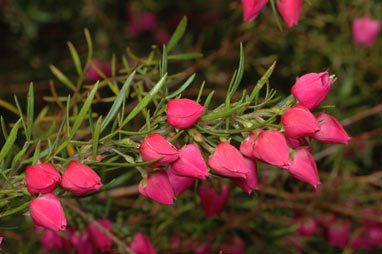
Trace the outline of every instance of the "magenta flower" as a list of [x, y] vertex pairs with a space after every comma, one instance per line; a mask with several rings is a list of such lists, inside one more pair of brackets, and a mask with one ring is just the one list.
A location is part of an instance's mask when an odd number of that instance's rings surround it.
[[211, 217], [215, 215], [220, 216], [221, 213], [225, 205], [228, 200], [230, 191], [228, 185], [226, 185], [222, 183], [217, 181], [217, 188], [219, 189], [218, 192], [214, 189], [215, 188], [204, 181], [199, 187], [199, 195], [202, 207], [207, 217]]
[[181, 194], [190, 187], [194, 183], [195, 179], [196, 178], [187, 177], [176, 175], [173, 171], [172, 166], [170, 165], [167, 171], [167, 174], [171, 185], [176, 195], [178, 196]]
[[248, 172], [245, 179], [241, 178], [232, 178], [230, 179], [232, 183], [241, 188], [241, 189], [249, 194], [254, 190], [255, 190], [259, 189], [258, 184], [258, 179], [256, 162], [245, 158], [244, 159], [248, 169]]
[[140, 153], [144, 161], [150, 161], [158, 158], [164, 156], [163, 158], [156, 162], [148, 165], [148, 166], [153, 168], [157, 166], [173, 162], [179, 158], [179, 152], [163, 137], [157, 133], [153, 133], [145, 139], [139, 148]]
[[244, 139], [240, 145], [240, 151], [244, 156], [248, 158], [255, 159], [253, 155], [253, 147], [258, 134], [259, 134], [264, 131], [262, 129], [258, 129], [250, 133], [249, 135], [245, 140]]
[[243, 19], [245, 22], [249, 22], [256, 18], [256, 17], [259, 13], [265, 6], [268, 2], [268, 0], [241, 0], [242, 4], [243, 12]]
[[[89, 235], [91, 240], [95, 246], [97, 248], [101, 251], [104, 252], [111, 251], [113, 243], [112, 240], [93, 224], [89, 223], [87, 229]], [[106, 219], [100, 219], [96, 221], [105, 228], [106, 228], [110, 233], [112, 229], [110, 220]]]
[[91, 168], [86, 165], [79, 162], [73, 160], [68, 164], [62, 177], [61, 184], [62, 187], [71, 192], [77, 194], [85, 194], [91, 191], [96, 190], [103, 186], [100, 177]]
[[188, 99], [173, 99], [168, 102], [167, 111], [167, 118], [168, 124], [174, 127], [179, 129], [183, 129], [191, 127], [201, 116], [204, 112], [205, 108], [198, 103], [192, 100]]
[[188, 144], [183, 149], [179, 150], [179, 158], [171, 164], [172, 172], [177, 175], [187, 177], [191, 177], [195, 178], [204, 179], [209, 176], [208, 169], [206, 163], [203, 158], [201, 153], [196, 145], [192, 144]]
[[298, 24], [298, 22], [302, 8], [303, 2], [303, 0], [277, 0], [276, 2], [277, 8], [285, 22], [291, 27]]
[[220, 142], [217, 147], [215, 151], [208, 160], [208, 165], [217, 173], [223, 176], [230, 177], [235, 177], [246, 178], [247, 172], [248, 174], [248, 169], [243, 157], [237, 149], [233, 146], [228, 143], [224, 142]]
[[281, 132], [277, 131], [264, 131], [259, 134], [253, 148], [253, 155], [256, 159], [269, 164], [274, 165], [278, 167], [284, 168], [288, 167], [290, 163], [289, 150], [284, 136]]
[[301, 76], [293, 86], [291, 92], [296, 99], [302, 104], [310, 110], [314, 108], [323, 102], [327, 96], [329, 92], [332, 81], [327, 71], [319, 73], [311, 73]]
[[56, 195], [52, 193], [48, 193], [43, 195], [40, 197], [31, 201], [30, 204], [30, 215], [34, 223], [37, 225], [53, 231], [64, 231], [67, 224], [65, 214], [60, 202]]
[[295, 151], [295, 156], [287, 170], [292, 176], [302, 181], [312, 185], [316, 190], [317, 186], [317, 185], [321, 183], [318, 175], [316, 163], [312, 155], [307, 149], [303, 148], [297, 148]]
[[29, 193], [35, 194], [36, 193], [47, 193], [52, 192], [60, 181], [61, 176], [57, 171], [53, 164], [49, 163], [42, 163], [44, 164], [39, 164], [27, 166], [25, 175], [26, 185]]
[[320, 127], [318, 122], [314, 116], [309, 110], [309, 109], [302, 105], [297, 105], [288, 110], [281, 118], [281, 121], [285, 130], [286, 135], [293, 138], [300, 138], [311, 135], [319, 131]]
[[380, 23], [378, 20], [367, 18], [369, 17], [365, 17], [361, 18], [358, 18], [354, 20], [352, 25], [353, 35], [353, 42], [357, 43], [364, 46], [368, 47], [373, 45], [378, 34], [380, 29]]
[[139, 185], [139, 192], [143, 195], [159, 203], [169, 205], [173, 204], [175, 197], [172, 187], [169, 181], [166, 171], [160, 169], [158, 172], [150, 174], [147, 178], [147, 183], [143, 179]]
[[317, 117], [320, 126], [320, 130], [314, 134], [313, 133], [312, 138], [318, 141], [323, 143], [336, 144], [347, 144], [348, 142], [351, 138], [346, 132], [339, 122], [332, 116], [325, 113], [320, 113]]
[[144, 235], [141, 233], [136, 233], [134, 236], [134, 241], [130, 244], [130, 248], [137, 254], [156, 254], [156, 252], [152, 244], [148, 238]]

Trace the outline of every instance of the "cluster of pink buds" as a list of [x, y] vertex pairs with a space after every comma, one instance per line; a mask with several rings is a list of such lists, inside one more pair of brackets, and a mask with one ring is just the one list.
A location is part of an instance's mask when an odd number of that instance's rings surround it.
[[[277, 8], [282, 17], [287, 24], [291, 27], [298, 24], [298, 22], [302, 8], [303, 4], [303, 0], [277, 0], [276, 2]], [[249, 22], [256, 18], [256, 17], [265, 6], [268, 2], [268, 0], [242, 0], [243, 16], [244, 21]]]
[[40, 193], [44, 194], [30, 202], [30, 215], [36, 226], [37, 225], [53, 231], [64, 231], [67, 224], [65, 214], [58, 197], [52, 192], [59, 183], [65, 189], [75, 194], [85, 194], [91, 191], [96, 190], [103, 186], [100, 178], [91, 168], [86, 165], [76, 161], [71, 161], [67, 166], [62, 177], [60, 175], [53, 164], [45, 163], [35, 165], [27, 166], [25, 179], [27, 188], [30, 194], [36, 194]]
[[[284, 111], [281, 118], [282, 130], [268, 130], [258, 129], [251, 131], [241, 144], [239, 150], [228, 142], [220, 142], [212, 152], [206, 162], [197, 144], [187, 144], [179, 150], [164, 137], [158, 133], [151, 134], [143, 141], [139, 148], [141, 156], [144, 161], [157, 160], [147, 166], [153, 168], [152, 172], [141, 181], [139, 188], [141, 194], [162, 204], [171, 205], [177, 197], [194, 183], [195, 179], [204, 180], [199, 186], [199, 193], [201, 204], [207, 216], [219, 215], [228, 199], [229, 193], [229, 186], [216, 179], [212, 185], [205, 181], [210, 175], [209, 169], [219, 175], [230, 179], [232, 183], [249, 194], [254, 190], [260, 189], [257, 172], [257, 161], [279, 167], [286, 170], [292, 176], [317, 188], [320, 182], [316, 164], [309, 143], [312, 139], [323, 143], [336, 144], [347, 144], [350, 138], [339, 122], [334, 117], [322, 112], [315, 116], [311, 111], [323, 102], [329, 93], [332, 81], [327, 71], [320, 73], [309, 73], [299, 78], [290, 90], [299, 104]], [[173, 99], [168, 102], [167, 111], [167, 120], [169, 125], [179, 129], [186, 129], [194, 126], [206, 109], [198, 103], [188, 99]], [[203, 136], [197, 138], [203, 142]]]
[[[49, 250], [56, 249], [64, 251], [68, 253], [74, 250], [78, 253], [89, 254], [95, 254], [98, 250], [102, 252], [112, 253], [113, 249], [113, 243], [111, 239], [106, 235], [93, 223], [89, 223], [85, 231], [81, 230], [77, 230], [73, 228], [68, 228], [64, 231], [65, 237], [55, 231], [38, 226], [35, 226], [36, 234], [44, 231], [40, 239], [40, 243], [44, 249]], [[104, 228], [110, 232], [112, 232], [112, 227], [111, 222], [107, 219], [102, 219], [95, 221], [99, 224]]]

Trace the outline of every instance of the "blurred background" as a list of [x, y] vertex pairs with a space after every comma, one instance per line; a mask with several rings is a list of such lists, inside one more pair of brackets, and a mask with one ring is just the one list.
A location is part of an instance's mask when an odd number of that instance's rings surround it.
[[[310, 72], [321, 72], [327, 70], [338, 77], [325, 103], [327, 112], [338, 119], [353, 138], [347, 146], [333, 146], [317, 144], [313, 147], [319, 170], [322, 184], [316, 193], [311, 187], [290, 179], [281, 171], [271, 167], [261, 173], [263, 189], [249, 196], [236, 189], [222, 218], [206, 219], [202, 213], [194, 213], [187, 209], [181, 213], [183, 220], [166, 220], [166, 215], [172, 208], [155, 206], [156, 211], [146, 214], [137, 214], [138, 208], [121, 210], [116, 205], [114, 213], [131, 224], [137, 223], [150, 236], [159, 253], [176, 253], [176, 242], [172, 237], [176, 234], [181, 241], [183, 253], [192, 253], [195, 243], [212, 242], [214, 247], [223, 242], [233, 245], [245, 244], [246, 253], [382, 253], [382, 230], [378, 220], [382, 215], [382, 43], [380, 31], [374, 44], [367, 47], [354, 43], [352, 37], [352, 23], [354, 19], [365, 16], [382, 21], [382, 0], [348, 0], [344, 1], [318, 0], [305, 1], [298, 25], [291, 29], [281, 20], [282, 31], [278, 26], [276, 17], [269, 3], [252, 22], [243, 23], [241, 2], [237, 0], [183, 1], [161, 0], [128, 1], [112, 0], [55, 1], [45, 0], [28, 1], [18, 0], [0, 0], [0, 100], [14, 104], [13, 93], [21, 100], [25, 100], [30, 81], [34, 83], [37, 113], [47, 103], [43, 98], [50, 95], [49, 81], [55, 79], [48, 66], [52, 63], [69, 77], [75, 77], [76, 73], [67, 44], [68, 40], [73, 43], [82, 59], [86, 59], [87, 49], [83, 31], [88, 28], [93, 39], [94, 57], [100, 64], [107, 66], [115, 53], [118, 64], [130, 51], [139, 57], [146, 57], [150, 50], [167, 42], [182, 17], [187, 15], [188, 21], [187, 32], [173, 52], [192, 52], [204, 54], [202, 58], [169, 64], [169, 70], [174, 73], [186, 70], [187, 74], [198, 73], [194, 85], [206, 80], [206, 88], [217, 90], [215, 97], [224, 100], [225, 92], [233, 73], [239, 62], [239, 44], [243, 42], [245, 54], [245, 72], [240, 89], [253, 86], [276, 59], [277, 65], [270, 79], [271, 87], [277, 89], [280, 95], [287, 96], [296, 78]], [[180, 197], [177, 202], [177, 208], [191, 204], [194, 193], [190, 191], [187, 195]], [[9, 123], [16, 119], [16, 115], [4, 107], [0, 107], [0, 113]], [[380, 241], [379, 245], [355, 244], [360, 236]], [[196, 97], [200, 87], [196, 85], [184, 93], [183, 97]], [[56, 81], [58, 91], [63, 97], [70, 92], [65, 86]], [[22, 243], [21, 238], [16, 235], [13, 247]], [[315, 232], [309, 233], [300, 228], [305, 226]], [[144, 212], [150, 211], [153, 207], [144, 207]]]

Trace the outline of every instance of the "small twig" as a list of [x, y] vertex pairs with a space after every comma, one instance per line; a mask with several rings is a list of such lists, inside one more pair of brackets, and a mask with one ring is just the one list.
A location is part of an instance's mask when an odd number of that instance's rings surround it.
[[69, 200], [62, 200], [62, 204], [63, 203], [72, 210], [78, 214], [88, 222], [94, 225], [103, 233], [119, 246], [120, 246], [125, 253], [134, 254], [136, 253], [130, 249], [126, 244], [107, 229], [105, 228], [100, 224], [93, 218], [88, 215], [78, 207], [78, 205], [73, 202]]
[[345, 119], [341, 121], [341, 123], [343, 126], [347, 126], [352, 124], [365, 118], [371, 116], [375, 114], [382, 113], [382, 104], [380, 104], [375, 106], [360, 113]]

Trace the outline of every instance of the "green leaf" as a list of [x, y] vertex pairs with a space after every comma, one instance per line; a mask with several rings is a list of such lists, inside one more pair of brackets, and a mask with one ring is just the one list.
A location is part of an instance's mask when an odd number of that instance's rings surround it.
[[167, 46], [163, 45], [163, 54], [160, 67], [160, 76], [163, 77], [167, 72], [168, 61], [166, 47]]
[[93, 137], [93, 158], [94, 162], [96, 160], [98, 145], [99, 137], [100, 133], [100, 129], [102, 120], [102, 114], [98, 119], [97, 121], [95, 130], [92, 139]]
[[29, 145], [25, 144], [22, 150], [19, 151], [14, 157], [11, 164], [11, 169], [15, 169], [17, 164], [18, 163], [19, 163], [21, 158], [26, 152], [29, 147]]
[[199, 92], [198, 91], [198, 95], [196, 101], [198, 104], [199, 102], [204, 89], [205, 81], [202, 82]]
[[26, 134], [27, 132], [27, 126], [24, 120], [23, 113], [18, 100], [16, 95], [14, 95], [14, 97], [15, 103], [20, 115], [22, 124], [23, 124], [23, 127], [25, 131]]
[[12, 129], [7, 140], [6, 141], [0, 152], [0, 162], [3, 161], [3, 160], [8, 153], [9, 152], [10, 152], [13, 145], [16, 139], [19, 127], [22, 121], [21, 117], [15, 124]]
[[119, 127], [121, 128], [124, 126], [132, 119], [141, 111], [147, 106], [152, 99], [155, 94], [160, 90], [165, 83], [167, 76], [167, 74], [161, 78], [161, 79], [150, 91], [134, 108], [127, 116], [122, 123], [123, 124]]
[[33, 165], [39, 164], [38, 163], [40, 156], [40, 140], [37, 144], [33, 157], [32, 164]]
[[187, 18], [188, 17], [184, 16], [177, 27], [175, 31], [171, 37], [170, 40], [167, 45], [167, 52], [170, 52], [173, 47], [177, 44], [183, 35], [185, 31], [187, 24]]
[[280, 18], [276, 9], [275, 0], [270, 0], [271, 4], [271, 6], [274, 16], [276, 20], [276, 22], [280, 30], [283, 31]]
[[93, 48], [91, 36], [89, 31], [86, 27], [84, 30], [84, 32], [87, 44], [88, 50], [88, 54], [86, 63], [84, 67], [83, 72], [87, 72], [86, 71], [90, 63], [92, 56], [93, 52]]
[[77, 51], [74, 46], [71, 42], [67, 42], [68, 47], [69, 47], [72, 58], [77, 72], [80, 76], [82, 73], [82, 68], [80, 59], [78, 54]]
[[17, 213], [23, 210], [29, 206], [29, 202], [27, 202], [17, 207], [5, 212], [1, 214], [0, 213], [0, 218], [1, 218]]
[[236, 76], [231, 90], [230, 91], [230, 97], [232, 97], [236, 91], [242, 79], [244, 71], [244, 52], [242, 43], [240, 43], [240, 55], [239, 68]]
[[100, 133], [104, 132], [103, 131], [107, 126], [121, 107], [123, 101], [125, 100], [126, 94], [131, 84], [136, 73], [136, 71], [132, 72], [134, 73], [131, 73], [127, 80], [125, 82], [123, 86], [115, 100], [110, 110], [106, 116], [104, 120], [101, 125], [100, 129]]
[[213, 92], [212, 90], [206, 99], [205, 103], [204, 104], [204, 108], [207, 109], [213, 96], [215, 92], [214, 89]]
[[70, 139], [72, 139], [81, 125], [90, 107], [93, 100], [95, 94], [98, 88], [99, 83], [98, 81], [92, 89], [88, 96], [76, 119], [71, 130]]
[[29, 89], [27, 97], [27, 133], [26, 131], [27, 140], [30, 140], [33, 127], [34, 113], [34, 94], [33, 83], [31, 83]]
[[217, 118], [222, 118], [224, 117], [232, 114], [244, 107], [246, 107], [249, 103], [250, 102], [246, 102], [235, 106], [235, 107], [230, 108], [230, 110], [215, 112], [213, 112], [207, 115], [205, 115], [201, 117], [201, 120], [205, 121], [219, 119]]
[[52, 72], [57, 78], [59, 80], [69, 88], [74, 91], [76, 90], [75, 86], [74, 85], [69, 79], [66, 75], [65, 75], [57, 68], [53, 65], [52, 64], [49, 66]]
[[198, 59], [204, 56], [202, 55], [204, 54], [198, 53], [185, 53], [183, 54], [179, 54], [169, 55], [168, 58], [170, 60], [185, 60]]
[[1, 127], [5, 140], [8, 138], [8, 134], [6, 128], [6, 127], [3, 116], [0, 117]]
[[197, 74], [192, 74], [194, 75], [190, 76], [182, 86], [174, 92], [166, 97], [167, 100], [171, 99], [175, 97], [181, 93], [188, 88], [194, 79], [196, 75]]
[[269, 79], [275, 67], [276, 63], [276, 61], [273, 62], [273, 63], [263, 76], [260, 79], [257, 83], [253, 90], [252, 91], [250, 95], [249, 102], [252, 102], [258, 95], [258, 94], [264, 85]]

